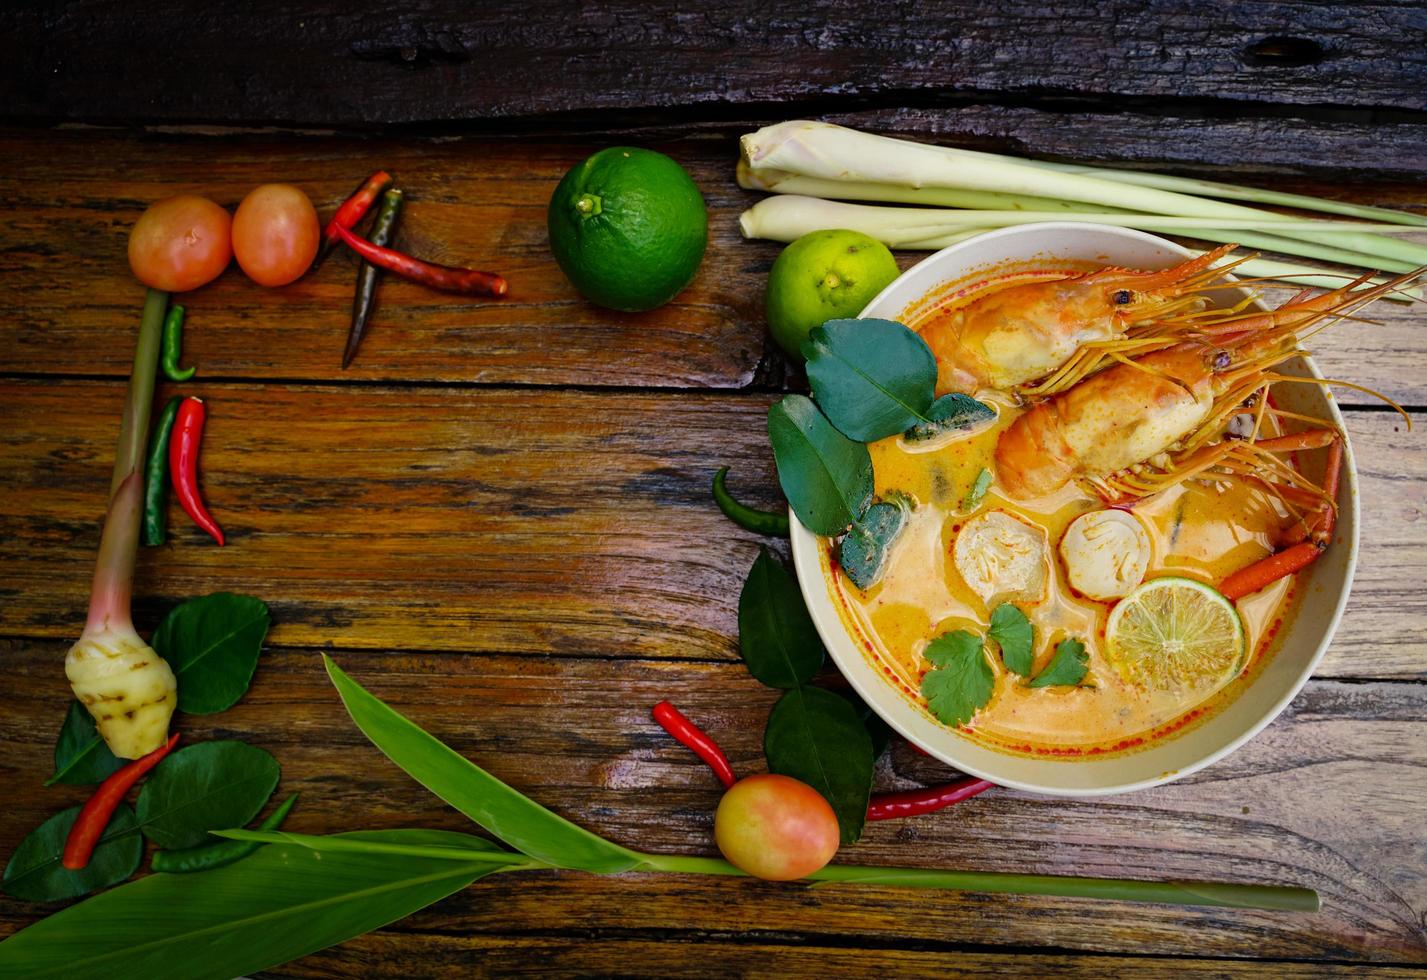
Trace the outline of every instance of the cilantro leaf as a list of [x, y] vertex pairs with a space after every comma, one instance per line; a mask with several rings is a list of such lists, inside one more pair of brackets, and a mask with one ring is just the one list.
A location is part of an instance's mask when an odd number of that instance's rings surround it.
[[958, 726], [965, 724], [990, 700], [994, 687], [994, 674], [983, 650], [983, 640], [970, 633], [958, 630], [936, 638], [926, 649], [924, 655], [935, 667], [922, 679], [921, 690], [933, 714], [945, 725]]
[[990, 468], [983, 468], [978, 474], [973, 484], [968, 490], [962, 502], [962, 509], [969, 512], [975, 510], [982, 501], [992, 482], [992, 474]]
[[1084, 679], [1088, 665], [1088, 655], [1084, 645], [1079, 639], [1067, 638], [1059, 643], [1050, 662], [1030, 682], [1029, 686], [1033, 688], [1054, 685], [1077, 685]]
[[1028, 619], [1020, 609], [1009, 603], [1003, 603], [993, 611], [988, 634], [999, 645], [1003, 662], [1009, 671], [1025, 676], [1030, 676], [1033, 666], [1033, 629]]

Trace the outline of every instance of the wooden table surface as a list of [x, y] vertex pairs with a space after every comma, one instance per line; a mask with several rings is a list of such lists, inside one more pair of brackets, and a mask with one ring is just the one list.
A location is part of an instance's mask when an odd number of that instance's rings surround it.
[[[179, 599], [224, 588], [264, 597], [276, 621], [250, 694], [230, 712], [182, 722], [193, 737], [237, 736], [274, 751], [302, 802], [288, 826], [303, 832], [466, 824], [372, 749], [347, 718], [320, 669], [321, 651], [439, 737], [563, 815], [621, 842], [656, 851], [709, 854], [717, 783], [648, 719], [649, 706], [668, 696], [719, 736], [743, 772], [761, 766], [761, 728], [773, 698], [737, 661], [735, 599], [760, 541], [721, 518], [707, 492], [713, 469], [731, 464], [738, 492], [764, 507], [779, 500], [762, 418], [769, 403], [803, 382], [766, 338], [761, 291], [777, 245], [740, 240], [735, 217], [756, 198], [734, 184], [735, 136], [765, 121], [808, 115], [979, 148], [1169, 169], [1418, 210], [1427, 205], [1427, 11], [1415, 4], [1211, 4], [1188, 15], [1167, 4], [1104, 4], [1072, 15], [1014, 1], [995, 14], [949, 6], [812, 3], [781, 17], [739, 0], [697, 13], [668, 4], [525, 3], [520, 9], [432, 0], [389, 13], [332, 12], [325, 4], [257, 4], [263, 15], [193, 14], [177, 47], [167, 4], [22, 3], [0, 16], [8, 105], [0, 119], [0, 298], [0, 644], [6, 664], [0, 725], [0, 855], [84, 789], [42, 786], [68, 694], [59, 662], [80, 628], [142, 293], [124, 262], [125, 233], [148, 201], [189, 190], [231, 205], [261, 181], [294, 181], [326, 212], [376, 165], [395, 172], [408, 198], [398, 242], [419, 255], [497, 267], [512, 283], [507, 302], [474, 304], [389, 280], [355, 366], [339, 370], [355, 266], [343, 255], [288, 289], [259, 290], [234, 270], [190, 298], [186, 353], [211, 412], [204, 459], [207, 496], [231, 537], [223, 550], [177, 519], [168, 545], [141, 554], [135, 611], [142, 630]], [[1427, 962], [1427, 439], [1370, 398], [1340, 392], [1362, 482], [1362, 553], [1347, 615], [1317, 675], [1276, 722], [1233, 756], [1180, 782], [1135, 794], [1075, 803], [998, 790], [932, 817], [873, 825], [847, 862], [1303, 884], [1323, 893], [1320, 915], [1164, 907], [687, 877], [496, 876], [389, 928], [273, 971], [274, 975], [664, 974], [999, 974], [1128, 976], [1406, 972]], [[711, 207], [711, 246], [695, 284], [665, 309], [618, 315], [582, 303], [549, 259], [545, 202], [566, 167], [615, 141], [655, 146], [688, 166]], [[1313, 340], [1323, 371], [1382, 389], [1427, 425], [1427, 314], [1386, 304], [1374, 324], [1344, 324]], [[881, 788], [947, 779], [949, 771], [899, 743], [878, 770]], [[35, 920], [42, 909], [0, 897], [0, 936]]]

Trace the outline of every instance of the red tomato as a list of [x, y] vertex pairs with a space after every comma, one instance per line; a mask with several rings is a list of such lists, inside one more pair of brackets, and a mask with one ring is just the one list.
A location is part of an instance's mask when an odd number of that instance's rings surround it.
[[715, 817], [715, 841], [727, 860], [746, 873], [767, 880], [791, 880], [807, 876], [825, 866], [835, 854], [840, 844], [839, 824], [831, 806], [815, 789], [788, 776], [765, 774], [744, 778], [729, 789], [720, 802]]
[[198, 288], [216, 278], [226, 267], [231, 258], [231, 219], [227, 211], [208, 199], [194, 195], [180, 195], [156, 202], [143, 213], [131, 231], [128, 244], [128, 256], [132, 271], [141, 282], [150, 287], [170, 292], [182, 292]]
[[265, 286], [281, 286], [296, 280], [310, 267], [318, 249], [321, 233], [320, 223], [315, 208], [304, 192], [289, 184], [267, 184], [252, 190], [239, 205], [232, 223], [232, 249], [241, 268], [254, 281]]

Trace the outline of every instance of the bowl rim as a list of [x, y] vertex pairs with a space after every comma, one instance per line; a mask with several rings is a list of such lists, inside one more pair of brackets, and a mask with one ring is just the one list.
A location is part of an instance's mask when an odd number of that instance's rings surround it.
[[[1347, 550], [1341, 587], [1315, 651], [1282, 695], [1241, 733], [1191, 763], [1152, 777], [1088, 786], [1047, 786], [1030, 780], [1010, 777], [957, 755], [956, 748], [977, 744], [944, 726], [938, 733], [947, 737], [932, 744], [918, 737], [903, 720], [882, 709], [881, 702], [891, 688], [871, 668], [832, 604], [821, 566], [821, 537], [806, 529], [789, 505], [790, 547], [800, 590], [819, 635], [838, 670], [862, 700], [894, 730], [923, 751], [958, 770], [1003, 786], [1041, 795], [1072, 798], [1097, 797], [1146, 789], [1178, 780], [1215, 763], [1237, 750], [1273, 722], [1300, 692], [1322, 660], [1341, 622], [1356, 574], [1361, 526], [1354, 457], [1338, 402], [1325, 389], [1329, 421], [1343, 434], [1345, 485], [1339, 496], [1347, 495], [1346, 507], [1350, 532], [1346, 540], [1336, 543]], [[869, 301], [857, 317], [863, 319], [910, 276], [930, 266], [939, 265], [961, 252], [1001, 238], [1056, 231], [1090, 231], [1158, 246], [1187, 259], [1198, 253], [1172, 241], [1138, 230], [1074, 221], [1054, 221], [1003, 227], [950, 245], [913, 264]], [[1038, 761], [1051, 766], [1107, 765], [1124, 756], [1116, 756], [1097, 761], [1044, 759]], [[1309, 354], [1300, 357], [1312, 377], [1324, 378]], [[815, 599], [820, 598], [833, 610], [830, 618]], [[903, 693], [891, 691], [903, 706], [909, 705]], [[1290, 623], [1279, 643], [1283, 643], [1292, 627]], [[813, 592], [814, 582], [822, 589], [823, 595]], [[1234, 283], [1238, 279], [1229, 274], [1225, 282]], [[1023, 758], [1006, 753], [1007, 760]]]

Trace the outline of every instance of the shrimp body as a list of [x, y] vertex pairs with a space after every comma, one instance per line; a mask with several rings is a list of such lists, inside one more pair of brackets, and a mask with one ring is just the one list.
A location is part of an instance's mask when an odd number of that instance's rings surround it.
[[[1233, 469], [1233, 441], [1214, 443], [1230, 416], [1267, 392], [1271, 383], [1296, 380], [1273, 372], [1274, 367], [1298, 353], [1298, 332], [1330, 318], [1339, 318], [1419, 278], [1427, 269], [1419, 269], [1379, 285], [1357, 290], [1364, 280], [1313, 298], [1302, 294], [1274, 311], [1228, 316], [1199, 326], [1199, 339], [1182, 342], [1118, 363], [1037, 404], [1016, 419], [1000, 436], [995, 455], [998, 485], [1019, 499], [1048, 495], [1073, 480], [1086, 480], [1105, 496], [1118, 499], [1144, 496], [1195, 473]], [[1179, 454], [1151, 473], [1120, 473], [1172, 450]]]
[[1061, 394], [1041, 402], [1016, 419], [1000, 437], [996, 449], [997, 485], [1021, 500], [1051, 493], [1076, 478], [1105, 476], [1158, 455], [1201, 425], [1209, 415], [1218, 391], [1212, 366], [1215, 350], [1195, 343], [1144, 356], [1138, 363], [1154, 373], [1129, 364], [1116, 365], [1090, 377]]
[[1073, 277], [1006, 287], [934, 318], [919, 331], [935, 356], [938, 367], [937, 394], [956, 392], [971, 394], [983, 389], [1009, 390], [1044, 377], [1067, 363], [1086, 344], [1116, 341], [1136, 324], [1163, 320], [1172, 314], [1203, 305], [1195, 291], [1220, 274], [1212, 264], [1235, 246], [1228, 245], [1170, 269], [1151, 273], [1109, 268]]

